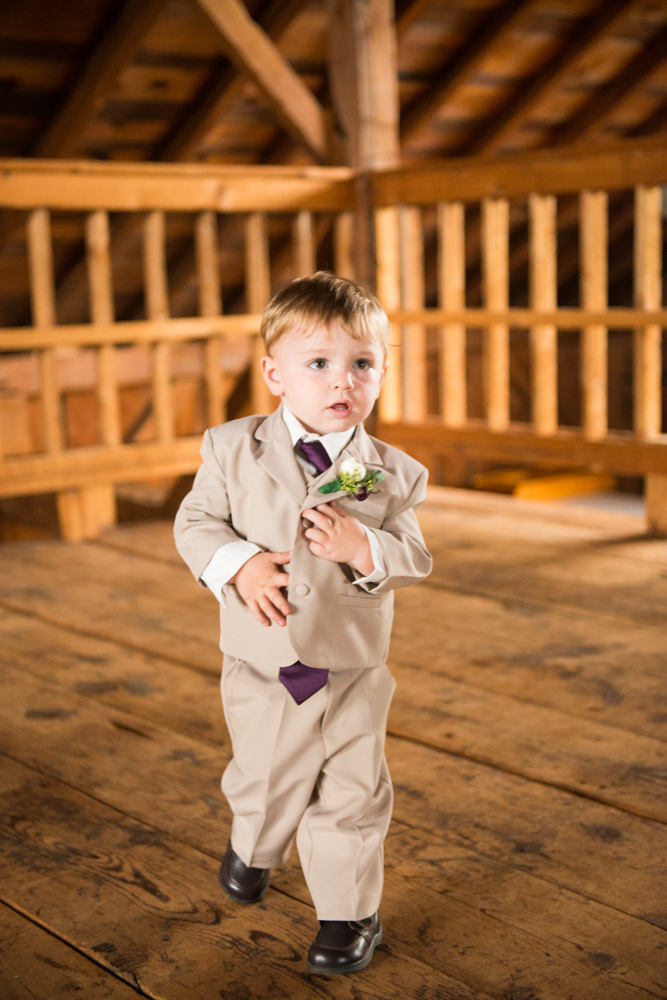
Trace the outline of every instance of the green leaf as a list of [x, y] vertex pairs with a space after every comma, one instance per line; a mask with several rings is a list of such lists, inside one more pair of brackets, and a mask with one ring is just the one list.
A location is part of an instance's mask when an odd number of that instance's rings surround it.
[[320, 487], [319, 491], [326, 494], [337, 492], [341, 489], [341, 482], [340, 478], [335, 479], [335, 480], [325, 484]]

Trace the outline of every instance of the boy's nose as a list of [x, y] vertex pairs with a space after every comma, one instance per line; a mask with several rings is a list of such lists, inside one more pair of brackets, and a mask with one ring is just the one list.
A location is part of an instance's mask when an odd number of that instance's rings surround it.
[[351, 374], [348, 370], [344, 370], [340, 371], [332, 371], [332, 387], [339, 388], [350, 388], [353, 386], [353, 382]]

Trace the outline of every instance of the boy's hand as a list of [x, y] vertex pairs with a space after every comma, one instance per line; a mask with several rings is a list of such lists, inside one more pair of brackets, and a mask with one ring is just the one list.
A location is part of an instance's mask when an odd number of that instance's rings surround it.
[[312, 553], [330, 561], [348, 564], [364, 577], [370, 574], [374, 567], [369, 540], [363, 527], [357, 518], [348, 514], [335, 500], [304, 512], [302, 516], [314, 525], [305, 531], [305, 535], [311, 542], [309, 548]]
[[291, 552], [261, 552], [254, 555], [242, 565], [230, 582], [235, 585], [240, 595], [260, 624], [270, 626], [272, 621], [283, 628], [286, 624], [286, 616], [290, 614], [290, 608], [280, 588], [289, 586], [289, 574], [280, 571], [278, 567], [290, 562]]

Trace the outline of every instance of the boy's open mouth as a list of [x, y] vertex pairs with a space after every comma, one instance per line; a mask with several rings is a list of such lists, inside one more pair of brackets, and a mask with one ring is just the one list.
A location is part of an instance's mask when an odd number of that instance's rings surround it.
[[334, 404], [328, 409], [343, 413], [349, 412], [351, 408], [348, 402], [338, 402]]

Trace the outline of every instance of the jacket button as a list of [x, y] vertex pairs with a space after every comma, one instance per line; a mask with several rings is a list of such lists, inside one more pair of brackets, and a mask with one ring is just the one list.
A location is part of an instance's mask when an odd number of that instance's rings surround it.
[[300, 583], [295, 586], [295, 593], [299, 596], [306, 596], [310, 591], [309, 586], [303, 583]]

